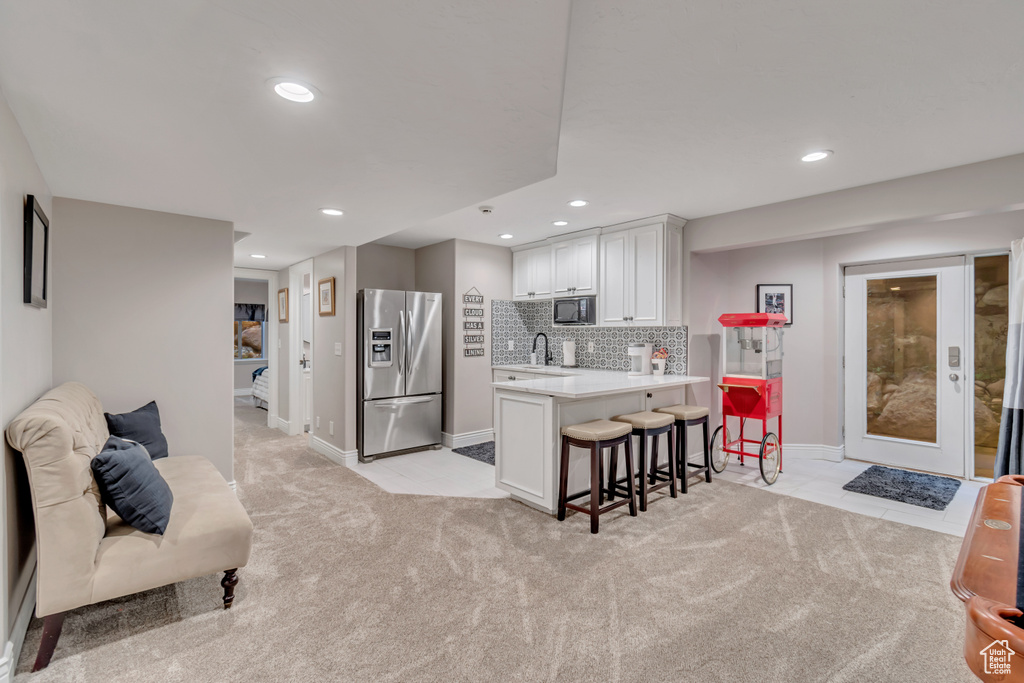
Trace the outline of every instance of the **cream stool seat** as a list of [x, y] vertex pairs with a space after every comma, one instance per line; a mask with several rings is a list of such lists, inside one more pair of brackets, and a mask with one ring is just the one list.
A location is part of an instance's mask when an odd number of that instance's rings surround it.
[[678, 420], [695, 420], [709, 415], [709, 409], [705, 407], [681, 404], [656, 409], [655, 412], [667, 414], [674, 416]]
[[[591, 533], [598, 533], [598, 516], [628, 503], [630, 516], [637, 516], [631, 436], [633, 429], [629, 424], [601, 419], [579, 424], [562, 426], [557, 519], [564, 522], [567, 508], [588, 514], [591, 521]], [[620, 444], [625, 446], [626, 469], [629, 477], [628, 497], [620, 501], [603, 506], [605, 494], [613, 495], [613, 491], [604, 488], [604, 478], [602, 452], [604, 448], [611, 448], [610, 463], [614, 470]], [[590, 454], [590, 488], [572, 495], [567, 493], [570, 446], [588, 450]], [[567, 502], [589, 494], [589, 506], [585, 507]]]
[[613, 421], [631, 424], [634, 429], [654, 429], [671, 425], [674, 421], [674, 416], [664, 413], [645, 411], [634, 413], [612, 417]]
[[596, 420], [590, 422], [562, 427], [561, 434], [575, 439], [586, 441], [600, 441], [612, 439], [623, 436], [630, 433], [631, 429], [620, 421]]

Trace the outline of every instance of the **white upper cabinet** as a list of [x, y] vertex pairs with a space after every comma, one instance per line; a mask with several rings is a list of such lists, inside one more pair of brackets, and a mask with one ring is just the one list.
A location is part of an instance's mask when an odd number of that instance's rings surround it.
[[554, 296], [578, 296], [597, 294], [598, 246], [598, 235], [589, 236], [556, 243], [552, 246], [552, 258], [554, 273]]
[[682, 322], [682, 229], [685, 221], [670, 214], [588, 231], [582, 235], [549, 238], [544, 245], [521, 249], [513, 253], [513, 299], [532, 300], [571, 296], [596, 295], [600, 326], [680, 326]]
[[552, 294], [552, 248], [548, 246], [513, 252], [513, 300], [533, 300], [550, 298]]
[[681, 238], [682, 222], [672, 219], [646, 223], [638, 221], [601, 234], [601, 265], [599, 307], [601, 324], [607, 326], [681, 326]]

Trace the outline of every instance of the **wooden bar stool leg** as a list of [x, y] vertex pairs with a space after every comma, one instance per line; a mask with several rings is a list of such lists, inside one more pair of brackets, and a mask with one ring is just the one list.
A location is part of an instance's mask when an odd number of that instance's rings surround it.
[[557, 518], [560, 521], [564, 521], [566, 514], [567, 482], [569, 457], [569, 438], [563, 435], [560, 462], [560, 471]]
[[635, 484], [636, 480], [633, 463], [632, 442], [631, 437], [627, 437], [625, 444], [625, 458], [627, 477], [629, 492], [629, 510], [631, 516], [637, 516], [636, 492]]
[[687, 421], [679, 419], [676, 423], [679, 434], [679, 453], [677, 461], [678, 474], [681, 480], [681, 492], [684, 494], [688, 493], [688, 480], [689, 476], [687, 434]]
[[712, 472], [710, 458], [709, 429], [709, 421], [706, 415], [703, 420], [703, 426], [704, 459], [705, 475], [706, 482], [711, 483], [712, 479]]
[[601, 442], [593, 442], [590, 447], [591, 453], [591, 490], [589, 512], [590, 510], [591, 534], [598, 534], [600, 507], [598, 501], [600, 494], [601, 483], [599, 471], [599, 462], [601, 459]]
[[[651, 453], [649, 469], [649, 485], [653, 485], [657, 483], [657, 474], [659, 455], [659, 440], [657, 436], [652, 437]], [[648, 438], [645, 432], [642, 437], [645, 441]], [[671, 459], [671, 453], [668, 458]]]
[[[669, 482], [670, 494], [672, 498], [678, 498], [677, 479], [678, 474], [677, 469], [677, 461], [674, 453], [671, 448], [672, 440], [672, 430], [667, 431], [667, 436], [669, 445], [668, 458], [669, 474], [670, 478]], [[655, 436], [655, 447], [657, 447], [657, 442], [661, 437]]]
[[[639, 491], [639, 507], [640, 511], [647, 512], [647, 491], [648, 487], [647, 482], [647, 451], [646, 438], [640, 437], [640, 445], [638, 467], [638, 473], [637, 477], [641, 485]], [[631, 435], [627, 441], [631, 446], [632, 442]]]
[[598, 480], [599, 484], [598, 495], [599, 503], [603, 504], [605, 500], [605, 489], [604, 484], [605, 480], [604, 471], [604, 466], [603, 451], [599, 450], [598, 457]]
[[608, 501], [614, 501], [616, 495], [617, 477], [617, 466], [618, 452], [619, 448], [617, 444], [611, 447], [611, 453], [609, 461], [608, 480]]

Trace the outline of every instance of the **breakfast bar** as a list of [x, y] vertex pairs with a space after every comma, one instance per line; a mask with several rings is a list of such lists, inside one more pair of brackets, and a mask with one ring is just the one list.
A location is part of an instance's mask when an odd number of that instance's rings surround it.
[[[668, 374], [635, 376], [619, 371], [539, 366], [494, 366], [493, 371], [496, 486], [507, 492], [515, 499], [552, 514], [556, 513], [560, 431], [563, 426], [685, 403], [685, 386], [710, 380], [706, 377]], [[589, 486], [589, 462], [584, 451], [574, 452], [570, 458], [568, 485], [570, 491], [584, 490]], [[663, 443], [662, 453], [669, 453], [667, 443]]]

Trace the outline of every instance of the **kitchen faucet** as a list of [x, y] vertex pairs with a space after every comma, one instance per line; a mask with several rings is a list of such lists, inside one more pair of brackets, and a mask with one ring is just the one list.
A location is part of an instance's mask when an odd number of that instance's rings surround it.
[[537, 349], [537, 342], [539, 337], [544, 337], [545, 343], [545, 348], [544, 365], [548, 366], [553, 359], [550, 350], [548, 339], [545, 333], [541, 332], [536, 334], [533, 341], [532, 353], [536, 353]]

